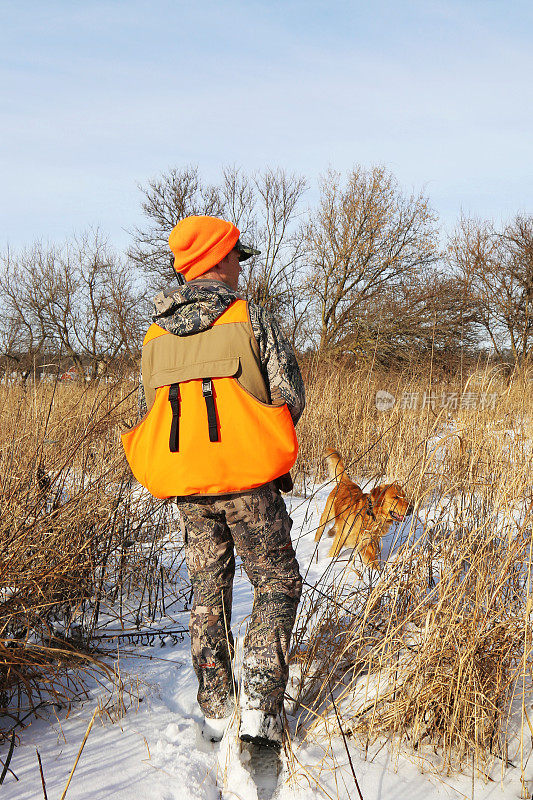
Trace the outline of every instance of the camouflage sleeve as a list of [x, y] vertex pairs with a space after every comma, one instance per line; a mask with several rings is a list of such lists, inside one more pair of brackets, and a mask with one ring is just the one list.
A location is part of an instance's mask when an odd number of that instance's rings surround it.
[[142, 378], [142, 370], [139, 375], [138, 398], [138, 404], [139, 420], [147, 413], [147, 407], [144, 388]]
[[265, 380], [270, 391], [271, 398], [274, 402], [282, 400], [286, 401], [295, 425], [305, 408], [305, 390], [299, 367], [292, 347], [284, 335], [278, 322], [267, 310], [262, 307], [250, 302], [249, 305], [252, 328], [259, 346], [260, 360]]

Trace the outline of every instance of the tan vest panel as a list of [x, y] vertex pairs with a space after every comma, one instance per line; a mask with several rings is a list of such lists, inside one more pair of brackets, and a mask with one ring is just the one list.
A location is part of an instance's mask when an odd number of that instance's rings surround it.
[[142, 377], [148, 411], [155, 401], [155, 390], [159, 387], [200, 378], [235, 377], [244, 388], [262, 402], [269, 403], [270, 399], [260, 367], [258, 345], [249, 320], [245, 321], [217, 324], [204, 331], [187, 336], [179, 336], [172, 334], [161, 335], [148, 341], [143, 347], [142, 356]]

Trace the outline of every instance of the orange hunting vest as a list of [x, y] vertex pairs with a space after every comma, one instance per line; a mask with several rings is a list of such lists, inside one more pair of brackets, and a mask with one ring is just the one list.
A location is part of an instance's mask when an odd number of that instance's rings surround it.
[[271, 405], [261, 371], [258, 346], [251, 324], [246, 300], [235, 300], [208, 330], [188, 336], [175, 336], [155, 324], [151, 325], [143, 341], [142, 372], [148, 411], [139, 424], [121, 436], [128, 462], [136, 479], [157, 498], [192, 495], [215, 495], [242, 491], [262, 485], [288, 472], [295, 462], [298, 448], [295, 430], [287, 404]]

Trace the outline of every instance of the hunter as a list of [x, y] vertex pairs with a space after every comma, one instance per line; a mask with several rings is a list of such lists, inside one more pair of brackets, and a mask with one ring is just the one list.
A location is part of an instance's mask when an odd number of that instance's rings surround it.
[[241, 262], [260, 252], [242, 244], [239, 230], [229, 221], [207, 216], [190, 216], [177, 223], [168, 238], [179, 285], [161, 292], [154, 298], [155, 314], [143, 344], [140, 398], [141, 423], [122, 437], [133, 474], [157, 497], [176, 498], [184, 537], [187, 567], [194, 591], [190, 622], [192, 661], [198, 681], [198, 701], [204, 716], [203, 736], [219, 742], [235, 708], [231, 614], [236, 551], [254, 588], [253, 610], [244, 643], [241, 685], [238, 690], [240, 740], [280, 748], [283, 731], [281, 712], [288, 675], [287, 658], [302, 582], [290, 535], [292, 523], [279, 490], [291, 489], [289, 471], [297, 456], [295, 426], [305, 406], [305, 392], [296, 357], [277, 320], [265, 308], [243, 299], [237, 290]]

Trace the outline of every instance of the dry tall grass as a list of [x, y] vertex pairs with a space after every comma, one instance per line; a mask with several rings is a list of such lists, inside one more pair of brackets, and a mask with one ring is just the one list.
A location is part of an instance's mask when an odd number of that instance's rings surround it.
[[[344, 732], [359, 737], [364, 744], [383, 735], [419, 754], [430, 745], [439, 755], [441, 768], [460, 767], [466, 762], [485, 769], [490, 759], [514, 760], [512, 726], [525, 727], [533, 717], [528, 696], [531, 674], [531, 452], [533, 409], [531, 375], [517, 373], [508, 380], [496, 370], [478, 370], [462, 381], [456, 376], [436, 381], [431, 371], [390, 375], [323, 363], [309, 366], [307, 380], [308, 405], [299, 427], [300, 453], [295, 472], [296, 484], [308, 491], [313, 481], [324, 478], [322, 455], [326, 445], [338, 446], [353, 477], [380, 482], [389, 477], [402, 482], [423, 521], [415, 516], [393, 563], [371, 580], [360, 581], [355, 562], [332, 581], [328, 570], [318, 585], [307, 587], [293, 644], [301, 675], [297, 706], [301, 728], [310, 733], [338, 733], [337, 712]], [[28, 385], [0, 387], [0, 521], [2, 542], [0, 568], [0, 704], [5, 728], [20, 723], [31, 708], [54, 695], [62, 702], [82, 687], [74, 679], [95, 665], [91, 642], [103, 604], [122, 623], [125, 615], [152, 617], [160, 594], [158, 560], [150, 558], [169, 523], [162, 503], [137, 503], [118, 438], [119, 425], [135, 418], [135, 387], [126, 381], [110, 387]], [[377, 390], [390, 391], [398, 400], [391, 410], [379, 413], [374, 402]], [[529, 751], [523, 746], [521, 764]]]
[[146, 541], [158, 542], [168, 523], [161, 504], [140, 499], [131, 494], [131, 479], [122, 454], [118, 434], [119, 423], [134, 413], [134, 388], [124, 383], [113, 387], [95, 386], [88, 389], [73, 384], [0, 385], [0, 711], [3, 734], [20, 725], [40, 706], [53, 702], [66, 703], [83, 689], [83, 674], [94, 669], [108, 669], [94, 651], [93, 637], [103, 608], [116, 615], [119, 624], [137, 602], [136, 622], [155, 611], [157, 585], [163, 577], [154, 545], [147, 554]]
[[[503, 765], [523, 766], [531, 752], [532, 606], [532, 511], [533, 375], [525, 373], [506, 379], [497, 370], [479, 369], [463, 379], [435, 380], [431, 374], [374, 375], [370, 370], [359, 373], [337, 366], [333, 369], [315, 368], [307, 382], [309, 405], [299, 430], [301, 449], [298, 478], [301, 484], [323, 477], [322, 456], [325, 446], [338, 446], [354, 479], [399, 480], [417, 509], [381, 574], [364, 572], [355, 555], [342, 572], [330, 565], [316, 586], [308, 586], [294, 639], [294, 652], [301, 675], [296, 707], [302, 729], [326, 739], [338, 731], [339, 717], [344, 731], [358, 738], [366, 748], [379, 737], [388, 737], [405, 752], [431, 758], [436, 769], [471, 767], [486, 771], [495, 758]], [[392, 409], [379, 413], [375, 403], [377, 390], [388, 390], [398, 400]]]

